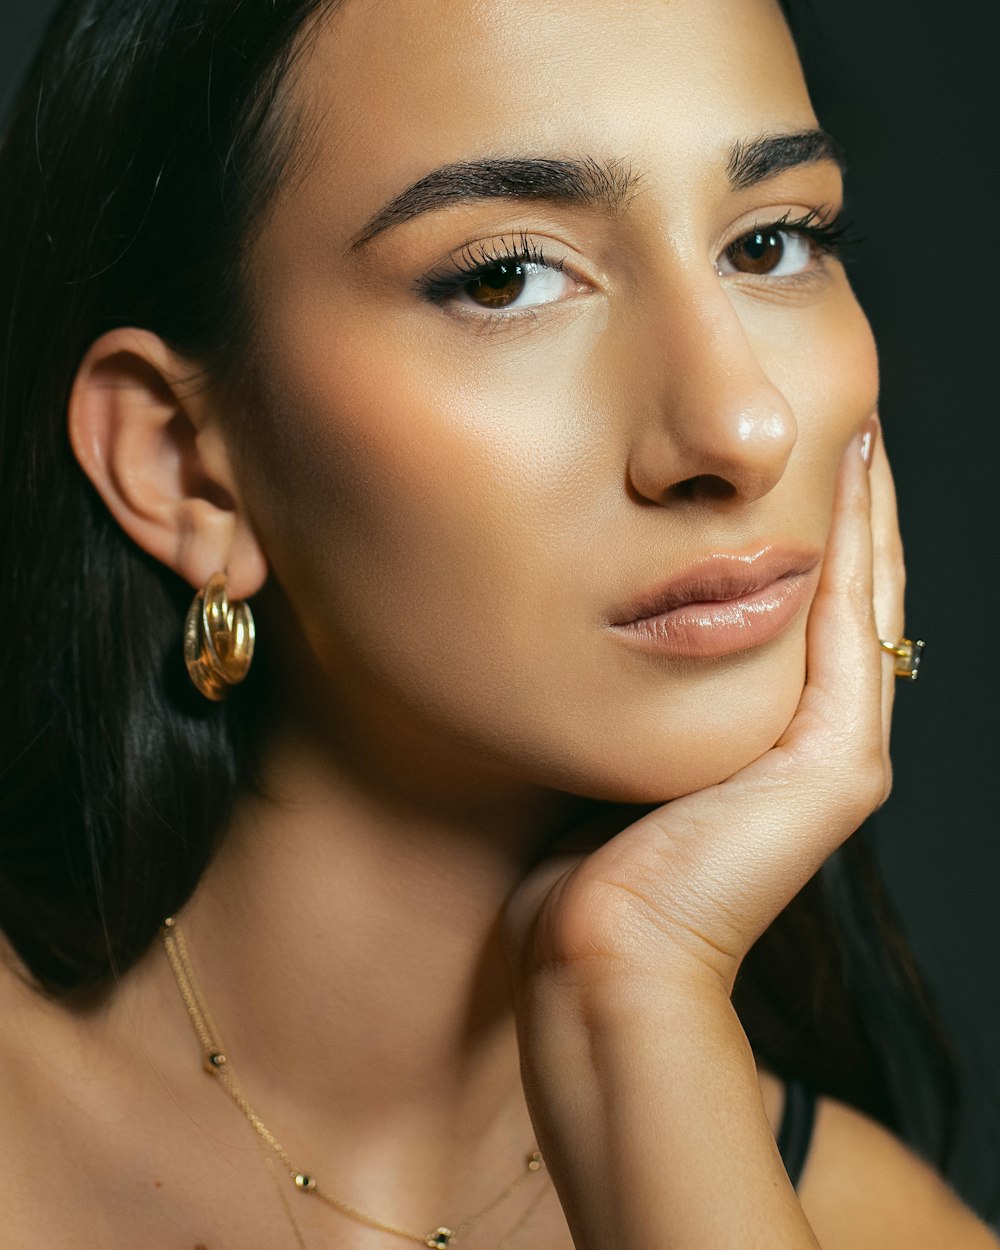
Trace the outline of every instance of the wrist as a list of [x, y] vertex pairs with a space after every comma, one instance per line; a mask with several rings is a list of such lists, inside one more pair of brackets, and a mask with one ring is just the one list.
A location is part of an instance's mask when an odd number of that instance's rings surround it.
[[[816, 1247], [784, 1171], [765, 1112], [753, 1053], [728, 995], [717, 980], [684, 987], [643, 975], [579, 979], [541, 973], [528, 990], [519, 1019], [524, 1085], [538, 1137], [578, 1244], [589, 1249], [610, 1242], [624, 1247], [740, 1244], [751, 1215], [778, 1232], [779, 1245]], [[707, 1176], [726, 1194], [725, 1203], [694, 1201]]]

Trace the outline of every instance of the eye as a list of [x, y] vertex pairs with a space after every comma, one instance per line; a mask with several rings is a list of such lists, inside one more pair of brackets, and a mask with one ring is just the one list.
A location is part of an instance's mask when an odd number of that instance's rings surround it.
[[553, 302], [568, 294], [575, 284], [557, 267], [534, 261], [525, 261], [511, 256], [480, 269], [451, 294], [455, 304], [480, 308], [490, 311], [519, 309]]
[[551, 302], [559, 298], [571, 284], [561, 269], [532, 261], [526, 262], [513, 258], [506, 258], [481, 271], [457, 293], [456, 302], [470, 304], [493, 310], [531, 306]]
[[759, 276], [788, 277], [805, 272], [814, 263], [816, 252], [816, 241], [803, 231], [775, 226], [770, 226], [744, 235], [726, 248], [715, 265], [720, 274], [735, 273]]
[[485, 317], [496, 314], [517, 313], [557, 301], [590, 288], [575, 275], [565, 272], [562, 260], [550, 260], [544, 255], [541, 245], [523, 234], [506, 241], [498, 240], [491, 244], [468, 247], [458, 256], [449, 261], [445, 269], [421, 277], [416, 284], [417, 292], [431, 303], [460, 308], [464, 314], [476, 312]]

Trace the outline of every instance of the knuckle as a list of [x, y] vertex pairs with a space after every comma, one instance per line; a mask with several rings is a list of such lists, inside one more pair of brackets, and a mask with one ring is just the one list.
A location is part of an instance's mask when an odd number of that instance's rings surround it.
[[850, 749], [843, 754], [840, 772], [842, 783], [839, 793], [843, 812], [855, 828], [886, 801], [891, 783], [891, 775], [880, 738], [874, 734], [850, 734]]
[[882, 786], [880, 798], [874, 810], [877, 810], [885, 804], [890, 796], [893, 788], [894, 778], [893, 768], [890, 760], [885, 756], [883, 763]]
[[883, 751], [879, 748], [870, 752], [868, 760], [863, 770], [859, 772], [857, 787], [858, 808], [862, 810], [862, 820], [881, 807], [887, 799], [891, 790], [892, 778], [891, 769], [887, 764]]

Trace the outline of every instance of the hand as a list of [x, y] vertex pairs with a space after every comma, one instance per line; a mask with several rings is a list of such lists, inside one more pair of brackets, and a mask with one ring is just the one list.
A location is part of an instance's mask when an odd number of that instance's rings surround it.
[[888, 749], [894, 683], [892, 659], [878, 648], [878, 637], [896, 639], [902, 631], [903, 565], [890, 469], [879, 438], [870, 472], [865, 469], [858, 436], [851, 442], [840, 465], [831, 531], [807, 630], [807, 678], [796, 714], [778, 743], [760, 758], [719, 784], [672, 801], [642, 817], [589, 855], [549, 859], [524, 881], [507, 905], [505, 932], [516, 981], [552, 965], [584, 978], [630, 974], [721, 980], [729, 991], [747, 949], [827, 858], [887, 796], [892, 781]]

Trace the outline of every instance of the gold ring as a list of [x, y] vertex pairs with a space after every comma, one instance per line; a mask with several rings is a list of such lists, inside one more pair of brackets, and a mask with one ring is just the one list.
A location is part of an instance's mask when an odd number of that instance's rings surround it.
[[879, 639], [880, 648], [895, 658], [894, 672], [897, 677], [913, 681], [917, 679], [925, 644], [924, 640], [913, 640], [902, 638], [894, 643]]

